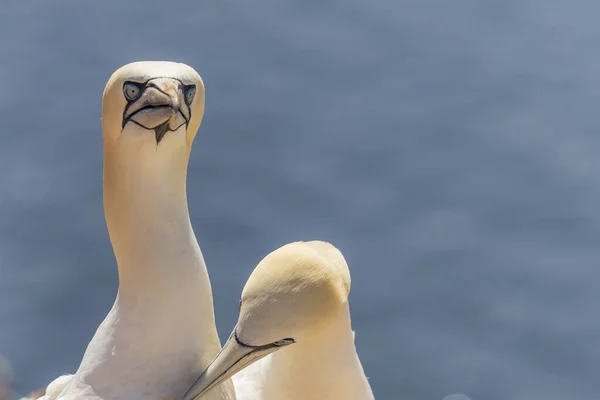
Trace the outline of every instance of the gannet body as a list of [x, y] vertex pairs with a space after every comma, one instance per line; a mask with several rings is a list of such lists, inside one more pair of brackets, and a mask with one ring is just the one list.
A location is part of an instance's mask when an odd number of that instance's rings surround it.
[[350, 289], [350, 274], [344, 257], [332, 244], [319, 241], [291, 243], [276, 250], [265, 257], [254, 270], [243, 290], [238, 321], [230, 337], [219, 354], [186, 394], [183, 400], [205, 399], [224, 381], [233, 375], [237, 399], [245, 400], [374, 400], [373, 394], [356, 351], [348, 301]]
[[[160, 399], [179, 400], [221, 348], [215, 324], [212, 293], [206, 267], [189, 219], [186, 191], [186, 174], [192, 143], [202, 120], [204, 108], [204, 88], [202, 80], [195, 70], [184, 64], [169, 62], [137, 62], [120, 67], [107, 82], [103, 97], [102, 126], [104, 145], [104, 162], [103, 181], [105, 214], [109, 234], [118, 266], [119, 288], [114, 305], [95, 333], [75, 374], [58, 378], [47, 388], [45, 400], [96, 399], [156, 400]], [[230, 382], [207, 397], [211, 400], [236, 399]]]

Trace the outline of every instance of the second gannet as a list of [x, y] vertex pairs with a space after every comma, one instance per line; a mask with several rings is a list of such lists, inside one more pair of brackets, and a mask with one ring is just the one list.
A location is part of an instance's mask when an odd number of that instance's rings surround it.
[[[237, 398], [243, 400], [373, 400], [373, 394], [356, 351], [348, 301], [350, 289], [350, 275], [345, 259], [339, 250], [329, 243], [318, 241], [289, 243], [266, 256], [254, 270], [242, 292], [238, 322], [222, 350], [185, 395], [183, 400], [193, 400], [203, 396], [209, 396], [220, 383], [233, 376]], [[233, 375], [259, 360], [260, 367]]]
[[[204, 85], [197, 72], [185, 64], [170, 62], [136, 62], [122, 67], [113, 74], [103, 91], [102, 126], [104, 145], [104, 203], [107, 226], [118, 266], [119, 286], [114, 305], [95, 333], [75, 375], [60, 377], [48, 386], [46, 399], [76, 399], [179, 400], [221, 348], [215, 324], [211, 287], [204, 260], [190, 222], [186, 192], [186, 174], [192, 143], [202, 120], [204, 109]], [[210, 400], [235, 400], [233, 385], [229, 382], [209, 395]]]

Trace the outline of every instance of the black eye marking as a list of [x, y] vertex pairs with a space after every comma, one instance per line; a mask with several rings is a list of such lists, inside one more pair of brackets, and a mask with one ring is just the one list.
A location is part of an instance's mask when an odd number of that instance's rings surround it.
[[186, 85], [188, 86], [184, 86], [183, 91], [185, 102], [189, 107], [192, 103], [195, 97], [196, 91], [196, 86], [194, 85]]
[[142, 89], [138, 83], [132, 82], [125, 82], [123, 86], [123, 93], [128, 102], [134, 101], [138, 99], [141, 95], [142, 91]]
[[[123, 113], [122, 124], [123, 129], [129, 120], [126, 116], [127, 111], [136, 100], [138, 100], [142, 93], [145, 91], [148, 81], [144, 82], [125, 81], [123, 85], [123, 92], [127, 103], [124, 109]], [[130, 97], [127, 93], [128, 89], [132, 89], [137, 88], [139, 93], [134, 97]]]
[[242, 347], [251, 348], [256, 350], [254, 351], [262, 350], [266, 350], [275, 347], [280, 347], [296, 343], [295, 339], [291, 338], [286, 338], [279, 340], [275, 342], [264, 345], [253, 345], [247, 344], [241, 341], [238, 336], [236, 327], [233, 334], [234, 340]]
[[125, 81], [123, 85], [123, 93], [128, 103], [132, 102], [138, 99], [146, 88], [147, 83], [143, 83], [132, 81]]
[[[182, 116], [185, 122], [174, 129], [176, 130], [185, 124], [187, 130], [192, 117], [192, 111], [190, 106], [195, 97], [196, 89], [196, 85], [186, 85], [179, 79], [172, 77], [153, 77], [143, 82], [125, 81], [123, 85], [123, 92], [127, 102], [123, 112], [122, 123], [122, 130], [128, 122], [133, 122], [142, 127], [149, 130], [155, 130], [157, 139], [161, 139], [167, 131], [175, 131], [167, 125], [153, 128], [146, 127], [133, 120], [130, 120], [126, 115], [128, 110], [134, 102], [140, 98], [142, 94], [148, 87], [152, 87], [157, 90], [166, 95], [169, 95], [150, 81], [163, 78], [173, 79], [179, 81], [179, 88], [183, 91], [185, 104], [187, 106], [189, 118], [186, 118], [180, 109], [179, 112]], [[137, 88], [138, 92], [135, 92], [135, 88]]]

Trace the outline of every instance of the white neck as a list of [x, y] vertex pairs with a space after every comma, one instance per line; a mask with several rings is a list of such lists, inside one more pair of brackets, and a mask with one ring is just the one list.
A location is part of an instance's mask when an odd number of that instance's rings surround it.
[[[104, 199], [105, 213], [109, 234], [119, 268], [120, 300], [125, 302], [134, 301], [141, 296], [152, 302], [159, 297], [154, 291], [162, 294], [177, 295], [178, 291], [173, 287], [185, 282], [185, 278], [195, 277], [203, 283], [195, 289], [209, 300], [208, 308], [212, 311], [212, 297], [205, 265], [189, 219], [186, 194], [186, 172], [189, 153], [188, 148], [172, 149], [160, 149], [153, 143], [125, 136], [110, 152], [105, 152], [104, 169]], [[157, 305], [143, 303], [152, 308]]]
[[304, 400], [308, 399], [315, 400], [335, 399], [346, 400], [362, 400], [373, 399], [373, 395], [356, 352], [353, 333], [351, 327], [349, 307], [346, 307], [337, 320], [333, 321], [325, 330], [316, 335], [293, 344], [273, 354], [271, 364], [265, 377], [261, 400]]
[[[104, 171], [104, 200], [106, 220], [119, 271], [119, 288], [115, 304], [90, 343], [77, 374], [81, 385], [93, 388], [96, 394], [103, 399], [133, 398], [137, 399], [180, 398], [221, 348], [215, 325], [212, 293], [206, 267], [189, 219], [186, 195], [186, 173], [189, 151], [183, 140], [181, 148], [157, 147], [155, 143], [134, 136], [119, 138], [120, 142], [109, 149], [105, 146]], [[215, 394], [215, 399], [231, 398]], [[169, 132], [174, 136], [180, 132]]]

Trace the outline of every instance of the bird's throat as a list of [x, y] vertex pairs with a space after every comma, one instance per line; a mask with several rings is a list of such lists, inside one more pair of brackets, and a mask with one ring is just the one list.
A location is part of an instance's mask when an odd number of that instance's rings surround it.
[[120, 292], [123, 298], [138, 292], [143, 295], [154, 290], [162, 292], [178, 286], [184, 279], [204, 279], [202, 290], [209, 286], [205, 265], [190, 222], [186, 194], [186, 178], [187, 161], [184, 154], [179, 158], [148, 149], [143, 146], [132, 146], [126, 151], [114, 151], [105, 153], [103, 182], [105, 214], [109, 234], [119, 269]]
[[156, 143], [159, 144], [161, 140], [162, 140], [164, 136], [170, 129], [170, 121], [168, 120], [163, 123], [159, 125], [154, 128], [155, 134]]

